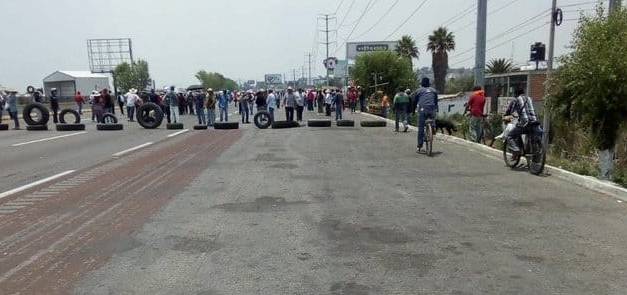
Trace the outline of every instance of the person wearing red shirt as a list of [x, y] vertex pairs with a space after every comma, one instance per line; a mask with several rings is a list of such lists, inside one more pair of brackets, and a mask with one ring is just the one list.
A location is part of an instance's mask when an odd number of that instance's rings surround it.
[[74, 99], [77, 105], [78, 111], [81, 116], [82, 114], [82, 108], [85, 101], [83, 96], [82, 96], [80, 91], [78, 91], [75, 96]]
[[355, 113], [356, 111], [356, 106], [358, 95], [358, 93], [356, 89], [352, 86], [350, 86], [349, 89], [348, 98], [351, 110], [351, 113]]
[[469, 100], [466, 108], [466, 112], [470, 111], [470, 133], [473, 138], [474, 142], [480, 143], [483, 136], [483, 128], [482, 124], [484, 119], [484, 110], [486, 101], [485, 92], [480, 86], [473, 87], [473, 93]]
[[310, 90], [307, 95], [307, 107], [308, 111], [313, 112], [314, 110], [314, 103], [316, 96], [314, 90]]

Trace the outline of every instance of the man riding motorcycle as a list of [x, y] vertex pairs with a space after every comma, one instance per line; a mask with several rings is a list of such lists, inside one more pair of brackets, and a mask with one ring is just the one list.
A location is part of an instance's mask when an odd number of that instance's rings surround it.
[[531, 98], [525, 95], [525, 90], [521, 88], [516, 90], [515, 93], [516, 98], [510, 102], [504, 117], [505, 120], [511, 120], [514, 114], [517, 114], [518, 118], [518, 122], [513, 130], [510, 131], [507, 137], [507, 140], [515, 157], [520, 157], [521, 148], [518, 143], [522, 134], [530, 134], [538, 136], [542, 136], [543, 132], [538, 120]]

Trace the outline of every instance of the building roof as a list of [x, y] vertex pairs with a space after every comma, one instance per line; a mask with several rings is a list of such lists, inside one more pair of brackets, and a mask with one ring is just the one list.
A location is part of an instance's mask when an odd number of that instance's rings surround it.
[[102, 74], [92, 73], [89, 71], [57, 71], [59, 72], [72, 77], [77, 78], [107, 78], [107, 76]]
[[98, 74], [92, 73], [88, 71], [56, 71], [43, 79], [44, 82], [52, 82], [71, 81], [77, 79], [94, 78], [103, 79], [108, 79], [108, 76], [102, 74]]

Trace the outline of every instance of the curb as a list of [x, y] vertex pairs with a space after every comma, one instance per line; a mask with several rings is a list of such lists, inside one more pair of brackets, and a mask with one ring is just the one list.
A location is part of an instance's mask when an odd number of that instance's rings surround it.
[[[616, 198], [625, 202], [627, 202], [627, 189], [621, 187], [613, 182], [600, 180], [594, 177], [581, 175], [556, 167], [548, 165], [545, 165], [545, 170], [550, 173], [550, 174], [568, 182], [590, 190], [608, 195]], [[502, 151], [481, 144], [475, 143], [456, 137], [443, 134], [437, 134], [438, 137], [462, 146], [472, 147], [490, 153], [488, 156], [494, 159], [501, 160]], [[395, 121], [367, 113], [360, 113], [363, 115], [378, 119], [387, 121], [394, 124]], [[409, 129], [413, 131], [417, 131], [417, 127], [409, 125]]]

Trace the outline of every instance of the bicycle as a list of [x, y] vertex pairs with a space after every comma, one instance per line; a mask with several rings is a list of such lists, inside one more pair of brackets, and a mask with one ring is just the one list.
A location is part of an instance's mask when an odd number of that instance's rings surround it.
[[536, 175], [540, 175], [544, 170], [546, 159], [546, 152], [543, 145], [542, 139], [542, 135], [534, 131], [536, 129], [540, 126], [540, 122], [533, 122], [526, 127], [523, 135], [515, 139], [517, 142], [518, 146], [523, 149], [517, 154], [512, 151], [511, 143], [505, 137], [503, 147], [503, 155], [506, 166], [507, 166], [513, 169], [519, 166], [522, 155], [526, 158], [528, 169], [531, 174]]
[[425, 143], [426, 153], [428, 157], [432, 156], [433, 148], [434, 136], [436, 131], [435, 129], [434, 122], [436, 122], [432, 119], [427, 119], [425, 122]]
[[[490, 122], [490, 115], [483, 115], [481, 122], [482, 130], [482, 134], [480, 142], [486, 146], [493, 147], [495, 140], [495, 135], [493, 131], [492, 126]], [[471, 135], [470, 126], [469, 122], [470, 118], [468, 116], [466, 119], [466, 123], [461, 126], [463, 138], [467, 140], [472, 140], [474, 143], [474, 136]]]

